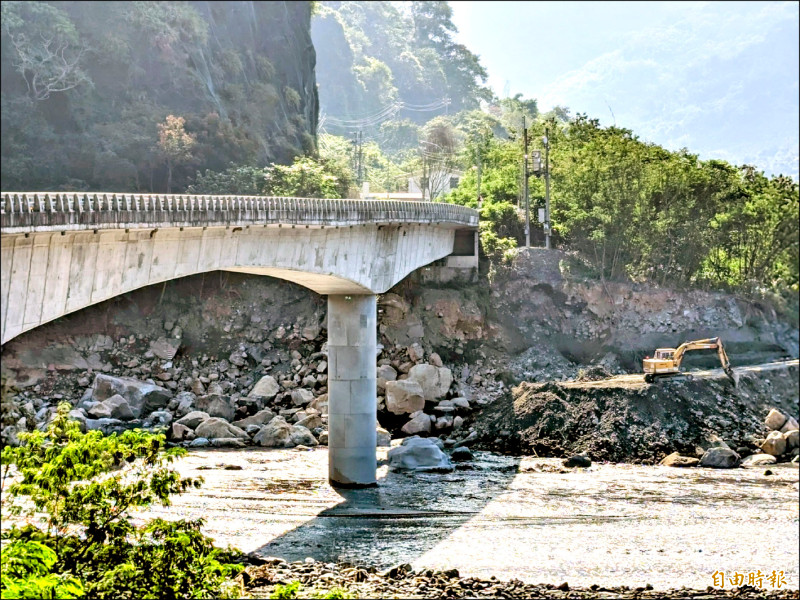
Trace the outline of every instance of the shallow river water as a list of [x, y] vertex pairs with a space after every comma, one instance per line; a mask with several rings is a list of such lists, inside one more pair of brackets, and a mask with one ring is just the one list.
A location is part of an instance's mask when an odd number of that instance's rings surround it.
[[[244, 551], [296, 561], [309, 557], [328, 562], [344, 561], [386, 567], [407, 562], [418, 568], [457, 568], [462, 576], [517, 578], [530, 583], [560, 583], [566, 580], [572, 585], [652, 585], [657, 589], [681, 587], [704, 588], [713, 584], [714, 572], [739, 573], [783, 571], [789, 588], [798, 589], [798, 467], [789, 464], [769, 467], [775, 475], [764, 475], [766, 467], [726, 470], [609, 464], [559, 473], [561, 460], [507, 457], [477, 452], [473, 470], [459, 470], [449, 474], [401, 474], [379, 467], [379, 487], [359, 490], [338, 490], [327, 484], [327, 448], [304, 451], [255, 449], [194, 451], [177, 464], [181, 474], [204, 477], [205, 485], [177, 498], [169, 508], [154, 507], [145, 514], [170, 518], [205, 518], [205, 530], [220, 546], [233, 545]], [[377, 449], [382, 460], [387, 449]]]

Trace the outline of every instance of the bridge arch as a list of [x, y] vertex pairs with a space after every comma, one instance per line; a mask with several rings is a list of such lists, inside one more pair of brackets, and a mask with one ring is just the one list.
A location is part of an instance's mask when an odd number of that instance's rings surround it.
[[142, 287], [208, 271], [223, 270], [268, 275], [298, 283], [328, 297], [329, 427], [329, 476], [332, 483], [345, 486], [375, 485], [376, 472], [375, 441], [377, 320], [375, 295], [386, 291], [414, 270], [453, 253], [456, 230], [477, 230], [478, 212], [463, 207], [439, 203], [220, 196], [187, 196], [179, 195], [19, 193], [0, 193], [0, 277], [1, 343], [61, 316]]

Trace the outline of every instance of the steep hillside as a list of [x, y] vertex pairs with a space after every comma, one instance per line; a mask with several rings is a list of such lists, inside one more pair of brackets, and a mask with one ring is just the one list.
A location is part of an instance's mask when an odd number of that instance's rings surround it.
[[316, 57], [310, 36], [311, 2], [69, 2], [4, 2], [2, 6], [2, 155], [3, 189], [74, 189], [165, 192], [168, 174], [167, 154], [158, 146], [160, 125], [168, 115], [185, 118], [185, 132], [196, 140], [185, 154], [172, 155], [173, 191], [181, 191], [196, 170], [223, 170], [230, 164], [288, 163], [297, 155], [314, 148], [318, 108], [314, 68]]

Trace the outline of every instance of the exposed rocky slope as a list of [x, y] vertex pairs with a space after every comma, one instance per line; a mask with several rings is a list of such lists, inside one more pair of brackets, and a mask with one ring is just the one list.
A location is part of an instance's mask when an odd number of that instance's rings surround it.
[[[536, 425], [506, 410], [512, 401], [509, 388], [520, 383], [600, 378], [616, 372], [639, 371], [641, 358], [654, 347], [706, 335], [724, 335], [734, 363], [770, 361], [797, 352], [797, 332], [766, 306], [758, 307], [721, 294], [626, 287], [584, 281], [565, 273], [566, 256], [559, 252], [523, 254], [510, 271], [489, 285], [431, 281], [424, 269], [379, 298], [378, 422], [394, 436], [439, 435], [448, 447], [474, 442], [481, 431], [485, 443], [502, 450], [556, 453], [590, 450], [595, 458], [652, 460], [669, 451], [691, 447], [716, 423], [703, 419], [723, 417], [719, 436], [742, 410], [717, 383], [678, 384], [675, 402], [701, 406], [692, 423], [653, 425], [653, 414], [637, 414], [630, 403], [665, 402], [655, 391], [629, 394], [569, 391], [555, 384], [517, 388], [516, 395], [562, 424], [557, 427]], [[173, 441], [198, 445], [285, 445], [324, 443], [327, 417], [326, 300], [296, 285], [270, 278], [213, 272], [138, 290], [65, 317], [15, 338], [3, 347], [3, 368], [21, 389], [15, 411], [3, 411], [4, 440], [47, 420], [58, 402], [68, 399], [87, 427], [113, 431], [139, 426], [166, 427]], [[793, 389], [753, 389], [754, 396], [774, 406], [797, 389], [796, 371]], [[626, 431], [636, 419], [644, 419], [632, 429], [645, 431], [633, 444], [607, 442], [617, 431]], [[596, 436], [583, 417], [594, 416], [609, 426]], [[759, 433], [745, 418], [730, 436]], [[104, 384], [98, 374], [134, 379], [137, 383]], [[714, 366], [715, 355], [686, 363]], [[141, 396], [154, 392], [157, 400], [143, 404]], [[485, 417], [481, 410], [500, 399]], [[197, 411], [190, 424], [180, 420]], [[796, 406], [783, 408], [796, 417]]]

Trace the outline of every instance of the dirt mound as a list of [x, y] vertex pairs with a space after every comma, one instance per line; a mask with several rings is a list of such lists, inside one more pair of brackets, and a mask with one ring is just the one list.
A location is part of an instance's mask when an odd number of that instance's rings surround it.
[[753, 449], [755, 439], [767, 435], [763, 420], [770, 408], [776, 407], [791, 415], [798, 415], [798, 366], [794, 363], [763, 371], [754, 370], [741, 373], [738, 387], [734, 388], [723, 376], [704, 378], [662, 380], [651, 386], [633, 378], [600, 385], [596, 382], [570, 382], [524, 383], [512, 389], [511, 393], [485, 410], [476, 424], [482, 448], [514, 454], [532, 454], [555, 457], [584, 452], [593, 459], [620, 462], [654, 462], [674, 451], [694, 456], [696, 447], [709, 448], [712, 436], [718, 435], [733, 448], [744, 446]]

